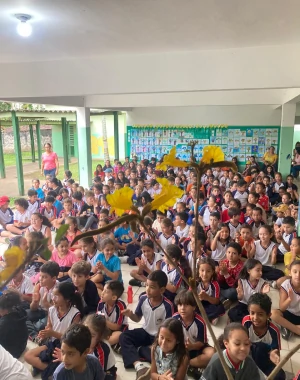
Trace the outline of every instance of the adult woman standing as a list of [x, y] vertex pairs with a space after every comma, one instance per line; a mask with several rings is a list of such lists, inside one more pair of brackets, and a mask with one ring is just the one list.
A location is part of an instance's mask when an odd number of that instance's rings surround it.
[[50, 175], [54, 177], [58, 174], [59, 168], [59, 166], [58, 157], [56, 153], [52, 151], [52, 147], [50, 143], [45, 143], [44, 146], [45, 151], [42, 155], [42, 157], [41, 174], [48, 175]]

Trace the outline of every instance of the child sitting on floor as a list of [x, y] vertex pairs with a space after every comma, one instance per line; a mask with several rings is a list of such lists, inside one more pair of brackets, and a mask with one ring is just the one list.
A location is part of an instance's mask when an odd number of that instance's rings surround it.
[[168, 282], [168, 278], [166, 274], [160, 270], [158, 270], [151, 273], [147, 279], [146, 294], [141, 296], [135, 312], [129, 309], [122, 310], [122, 315], [129, 317], [133, 321], [138, 323], [144, 316], [144, 323], [142, 328], [138, 328], [131, 330], [127, 330], [121, 334], [119, 342], [120, 342], [121, 350], [125, 368], [129, 368], [133, 366], [137, 372], [136, 377], [137, 380], [143, 379], [148, 370], [140, 360], [141, 354], [149, 362], [151, 362], [151, 355], [149, 346], [153, 343], [159, 327], [164, 320], [173, 316], [173, 306], [171, 302], [163, 296], [165, 290]]
[[124, 287], [122, 283], [115, 280], [111, 280], [106, 283], [103, 290], [100, 301], [97, 308], [97, 313], [102, 315], [106, 318], [107, 326], [110, 331], [110, 336], [108, 340], [115, 350], [118, 347], [119, 339], [122, 332], [128, 329], [128, 321], [126, 316], [122, 314], [122, 311], [126, 309], [126, 305], [124, 301], [120, 298], [124, 291]]

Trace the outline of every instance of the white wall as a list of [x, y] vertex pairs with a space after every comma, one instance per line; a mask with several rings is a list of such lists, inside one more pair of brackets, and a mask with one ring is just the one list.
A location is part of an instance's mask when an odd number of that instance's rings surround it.
[[213, 124], [225, 124], [233, 126], [279, 126], [281, 123], [281, 109], [275, 109], [271, 106], [202, 106], [200, 107], [162, 107], [140, 108], [135, 108], [127, 113], [127, 125], [131, 126], [134, 125], [206, 125]]

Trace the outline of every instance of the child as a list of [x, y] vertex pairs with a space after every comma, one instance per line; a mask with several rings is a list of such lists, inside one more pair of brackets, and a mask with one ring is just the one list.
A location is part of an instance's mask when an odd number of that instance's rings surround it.
[[197, 290], [199, 297], [204, 307], [208, 317], [213, 325], [216, 325], [220, 316], [222, 316], [225, 312], [224, 306], [220, 301], [220, 288], [218, 282], [216, 281], [217, 277], [215, 270], [215, 264], [213, 260], [209, 258], [203, 258], [199, 260], [198, 269], [198, 285]]
[[[248, 303], [249, 315], [243, 318], [242, 325], [248, 329], [249, 334], [249, 338], [252, 344], [251, 347], [251, 355], [253, 359], [262, 372], [268, 377], [280, 360], [280, 352], [281, 346], [279, 329], [275, 324], [270, 321], [272, 301], [268, 295], [259, 293], [255, 293], [250, 297]], [[286, 380], [285, 372], [281, 369], [279, 373], [273, 378], [276, 380]]]
[[[75, 217], [68, 216], [65, 220], [66, 224], [69, 226], [65, 236], [66, 236], [70, 246], [75, 237], [81, 234], [80, 230], [79, 232], [77, 221]], [[81, 250], [81, 246], [79, 242], [68, 248], [74, 253], [74, 255], [78, 258], [82, 258]]]
[[154, 251], [154, 244], [151, 239], [146, 239], [141, 242], [141, 249], [142, 253], [141, 258], [136, 257], [135, 261], [139, 269], [135, 269], [130, 272], [130, 276], [134, 278], [128, 282], [132, 286], [146, 286], [146, 281], [149, 274], [155, 270], [160, 269], [162, 258], [161, 254]]
[[62, 363], [57, 367], [53, 375], [53, 380], [72, 380], [76, 379], [95, 380], [104, 380], [105, 375], [98, 359], [94, 355], [89, 355], [92, 339], [90, 330], [85, 325], [74, 324], [69, 327], [62, 336], [61, 354], [56, 351], [56, 357], [62, 358]]
[[140, 355], [137, 348], [142, 347], [138, 350], [143, 352], [143, 356], [147, 361], [151, 362], [151, 356], [149, 347], [154, 342], [155, 336], [158, 332], [159, 327], [164, 320], [173, 316], [173, 304], [163, 296], [165, 290], [168, 282], [168, 276], [163, 272], [159, 270], [151, 273], [147, 279], [146, 294], [141, 296], [137, 307], [134, 313], [129, 309], [122, 310], [122, 315], [129, 317], [133, 321], [137, 323], [144, 317], [144, 323], [142, 328], [138, 328], [131, 330], [127, 330], [120, 335], [120, 344], [125, 368], [129, 368], [133, 366], [137, 372], [136, 376], [136, 380], [144, 379], [144, 377], [148, 370], [140, 360]]
[[30, 278], [23, 274], [23, 270], [21, 269], [13, 278], [9, 283], [7, 286], [10, 289], [14, 290], [19, 293], [20, 298], [23, 302], [23, 306], [27, 309], [32, 301], [32, 296], [34, 289], [32, 282], [31, 282]]
[[93, 281], [90, 280], [89, 277], [91, 270], [91, 264], [85, 261], [81, 260], [72, 265], [71, 269], [69, 273], [73, 283], [76, 287], [76, 291], [81, 295], [83, 302], [84, 307], [83, 310], [83, 314], [85, 315], [96, 312], [99, 299], [97, 288]]
[[115, 238], [117, 242], [116, 244], [116, 248], [122, 250], [126, 250], [127, 246], [132, 240], [132, 239], [130, 236], [131, 229], [130, 228], [129, 224], [126, 222], [124, 222], [117, 228], [114, 234]]
[[159, 328], [158, 333], [151, 349], [151, 366], [150, 371], [152, 379], [157, 378], [157, 379], [161, 378], [184, 379], [186, 375], [189, 361], [183, 332], [181, 322], [170, 317], [169, 319], [165, 320]]
[[15, 200], [14, 205], [15, 203], [15, 209], [13, 219], [13, 224], [7, 224], [6, 227], [7, 231], [8, 231], [16, 235], [22, 235], [24, 231], [30, 224], [30, 219], [31, 215], [28, 209], [28, 204], [27, 200], [23, 198], [20, 198]]
[[[239, 323], [231, 323], [225, 327], [223, 336], [218, 340], [222, 339], [224, 347], [223, 355], [230, 372], [231, 372], [233, 378], [237, 380], [242, 379], [261, 379], [258, 368], [252, 358], [249, 356], [251, 347], [249, 339], [249, 334], [247, 329]], [[215, 353], [208, 365], [204, 371], [200, 380], [210, 380], [214, 379], [219, 380], [227, 380], [227, 377], [224, 371], [223, 367], [219, 358], [218, 353]]]
[[12, 224], [14, 216], [13, 212], [9, 207], [10, 200], [9, 197], [5, 196], [1, 196], [0, 199], [0, 237], [6, 237], [11, 238], [14, 236], [11, 232], [7, 231], [7, 225]]
[[249, 224], [253, 223], [252, 214], [253, 210], [256, 206], [255, 204], [249, 203], [246, 206], [245, 219], [245, 223]]
[[99, 254], [95, 262], [96, 266], [97, 272], [91, 279], [96, 285], [98, 289], [102, 290], [105, 284], [109, 280], [117, 280], [122, 282], [121, 263], [119, 257], [114, 255], [115, 251], [115, 243], [112, 239], [108, 238], [102, 241], [102, 253]]
[[[69, 198], [67, 198], [63, 200], [63, 210], [61, 210], [56, 220], [55, 218], [52, 223], [53, 227], [59, 229], [61, 225], [66, 223], [66, 218], [71, 217], [75, 217], [75, 211], [73, 208], [72, 200]], [[77, 225], [77, 220], [76, 223]]]
[[187, 222], [189, 218], [188, 214], [185, 212], [180, 212], [176, 214], [175, 218], [174, 225], [176, 228], [176, 235], [177, 235], [179, 239], [179, 243], [182, 243], [188, 236], [189, 227], [187, 224]]
[[88, 327], [91, 333], [92, 338], [91, 343], [90, 351], [98, 358], [100, 364], [104, 371], [105, 375], [105, 380], [116, 380], [117, 376], [116, 359], [109, 343], [107, 340], [110, 334], [110, 332], [107, 326], [107, 322], [104, 316], [99, 314], [89, 314], [84, 321], [84, 326]]
[[52, 294], [53, 305], [49, 309], [48, 319], [46, 328], [40, 331], [38, 335], [41, 343], [47, 339], [46, 343], [25, 353], [24, 357], [27, 362], [33, 366], [33, 376], [42, 370], [42, 377], [46, 378], [52, 375], [55, 369], [55, 363], [52, 362], [52, 355], [56, 347], [61, 347], [60, 339], [70, 325], [79, 323], [83, 310], [81, 296], [77, 293], [74, 285], [69, 282], [63, 282], [55, 285]]
[[85, 237], [79, 240], [79, 241], [81, 245], [82, 253], [83, 260], [89, 262], [91, 265], [91, 273], [94, 274], [97, 272], [96, 263], [96, 261], [100, 253], [97, 248], [97, 245], [93, 237]]
[[258, 202], [261, 207], [267, 212], [269, 211], [269, 197], [265, 194], [266, 190], [265, 185], [261, 182], [257, 182], [255, 186], [255, 192], [260, 195], [259, 196]]
[[200, 225], [204, 228], [209, 226], [209, 218], [211, 213], [214, 212], [219, 211], [216, 201], [216, 198], [212, 195], [211, 195], [208, 200], [207, 205], [202, 208], [199, 214], [199, 221]]
[[35, 287], [33, 292], [32, 301], [30, 305], [30, 309], [28, 312], [28, 318], [31, 322], [35, 323], [35, 326], [38, 330], [45, 327], [46, 322], [49, 308], [52, 306], [52, 293], [55, 286], [57, 282], [57, 278], [59, 274], [59, 265], [54, 262], [47, 262], [41, 266], [40, 271], [40, 276], [39, 283]]
[[52, 242], [51, 229], [51, 223], [43, 216], [39, 213], [38, 212], [32, 214], [30, 220], [30, 225], [27, 229], [25, 235], [26, 239], [28, 237], [30, 233], [35, 232], [41, 232], [44, 237], [49, 239], [48, 240], [48, 246], [50, 246]]
[[300, 335], [300, 279], [299, 275], [300, 271], [300, 260], [294, 260], [290, 266], [290, 270], [291, 278], [284, 281], [281, 286], [279, 296], [279, 309], [272, 310], [272, 318], [274, 322], [281, 326], [281, 332], [284, 339], [288, 340], [293, 334]]
[[237, 186], [237, 191], [233, 194], [234, 198], [239, 200], [241, 203], [241, 208], [242, 210], [245, 209], [248, 199], [248, 192], [246, 191], [247, 187], [247, 182], [244, 180], [242, 179], [238, 181]]
[[26, 324], [27, 316], [26, 312], [21, 307], [21, 300], [20, 295], [16, 291], [8, 290], [3, 293], [0, 297], [0, 345], [4, 347], [13, 357], [18, 358], [22, 355], [26, 347], [28, 338], [28, 332]]
[[255, 293], [269, 293], [270, 287], [262, 278], [262, 264], [258, 260], [254, 259], [248, 259], [245, 263], [243, 268], [240, 273], [237, 289], [237, 295], [239, 301], [237, 305], [229, 310], [228, 315], [231, 322], [241, 322], [242, 320], [248, 313], [247, 303], [251, 295]]
[[166, 248], [166, 251], [171, 258], [173, 262], [169, 262], [166, 256], [164, 256], [164, 261], [161, 262], [161, 270], [168, 276], [168, 281], [164, 295], [168, 299], [173, 302], [176, 295], [182, 283], [182, 279], [178, 271], [173, 264], [176, 263], [180, 269], [187, 278], [191, 277], [191, 270], [188, 262], [182, 254], [181, 249], [177, 245], [171, 244]]
[[221, 261], [220, 260], [217, 280], [220, 286], [220, 299], [223, 303], [225, 309], [231, 305], [232, 301], [237, 301], [237, 293], [236, 289], [239, 275], [243, 267], [243, 262], [241, 259], [241, 247], [238, 243], [232, 242], [228, 244], [226, 252], [226, 259]]
[[231, 239], [235, 239], [236, 235], [241, 229], [242, 225], [240, 222], [240, 217], [241, 213], [240, 209], [234, 207], [230, 207], [228, 210], [229, 221], [227, 223], [230, 230], [230, 235]]
[[276, 207], [273, 207], [273, 210], [276, 214], [277, 219], [274, 218], [275, 222], [274, 227], [275, 232], [281, 231], [280, 230], [281, 225], [282, 227], [284, 216], [285, 218], [285, 213], [287, 212], [289, 208], [288, 205], [284, 204], [282, 204]]
[[[273, 267], [276, 262], [277, 252], [277, 246], [271, 239], [273, 235], [273, 231], [271, 226], [265, 225], [259, 229], [259, 240], [255, 241], [255, 253], [254, 258], [260, 261], [262, 265], [262, 277], [267, 280], [271, 281], [275, 281], [282, 277], [284, 274], [282, 271]], [[271, 266], [270, 266], [270, 257], [271, 259]]]
[[33, 189], [29, 189], [27, 194], [28, 196], [28, 209], [30, 213], [31, 214], [32, 214], [39, 211], [40, 203], [38, 199], [38, 193]]
[[[206, 238], [204, 233], [198, 233], [197, 244], [197, 246], [195, 246], [196, 240], [195, 241], [195, 236], [192, 236], [189, 243], [187, 247], [187, 251], [185, 255], [193, 274], [195, 261], [194, 260], [194, 253], [196, 256], [196, 267], [198, 262], [199, 258], [207, 256], [206, 255], [205, 246], [205, 242]], [[182, 252], [185, 252], [184, 248]]]
[[172, 221], [168, 218], [164, 218], [161, 223], [161, 226], [162, 232], [158, 234], [158, 239], [163, 249], [166, 249], [168, 245], [173, 244], [178, 244], [179, 240], [178, 236], [173, 231], [174, 227]]
[[259, 207], [257, 207], [253, 209], [252, 214], [252, 218], [253, 222], [249, 224], [252, 228], [252, 234], [254, 238], [254, 239], [258, 239], [259, 231], [260, 228], [265, 225], [265, 222], [263, 220], [263, 213], [261, 208]]
[[184, 335], [185, 344], [186, 348], [189, 353], [189, 363], [190, 367], [194, 367], [196, 369], [200, 368], [201, 369], [206, 367], [214, 353], [214, 349], [208, 345], [206, 324], [201, 315], [196, 312], [197, 304], [191, 291], [183, 290], [175, 297], [175, 305], [177, 306], [178, 312], [173, 315], [173, 318], [178, 320], [181, 322]]
[[293, 261], [298, 260], [300, 260], [300, 237], [295, 237], [291, 242], [290, 248], [290, 252], [286, 252], [284, 256], [285, 271], [285, 275], [288, 276], [290, 276], [290, 265]]
[[52, 253], [50, 260], [55, 262], [59, 264], [60, 269], [58, 277], [60, 282], [69, 279], [68, 271], [70, 270], [72, 266], [78, 259], [74, 254], [69, 248], [69, 244], [68, 240], [64, 235], [62, 238], [55, 243], [55, 248]]
[[252, 230], [251, 226], [247, 224], [243, 224], [241, 227], [240, 233], [237, 233], [235, 241], [242, 247], [242, 257], [247, 258], [253, 258], [255, 252], [255, 248], [254, 241], [252, 234]]
[[212, 241], [210, 246], [211, 250], [211, 258], [216, 262], [218, 262], [225, 258], [226, 250], [229, 243], [231, 239], [230, 234], [230, 230], [228, 224], [224, 223], [221, 223], [213, 240]]
[[114, 349], [116, 349], [119, 342], [119, 339], [122, 332], [128, 329], [128, 321], [126, 316], [121, 313], [126, 309], [126, 305], [124, 301], [120, 298], [124, 291], [124, 287], [122, 283], [115, 280], [111, 280], [106, 283], [103, 290], [100, 301], [97, 307], [97, 313], [102, 315], [105, 317], [107, 325], [110, 331], [110, 336], [108, 340], [111, 345], [115, 345]]
[[49, 195], [50, 196], [46, 196], [45, 199], [44, 203], [40, 209], [40, 214], [44, 216], [51, 222], [52, 222], [56, 219], [57, 215], [57, 210], [55, 206], [54, 205], [55, 199], [54, 197]]
[[211, 249], [211, 243], [213, 240], [215, 236], [218, 231], [218, 226], [220, 222], [221, 217], [219, 212], [214, 212], [210, 214], [209, 221], [209, 225], [205, 230], [207, 236], [206, 245], [208, 247]]
[[279, 244], [277, 253], [276, 262], [283, 263], [284, 261], [284, 255], [285, 253], [290, 251], [290, 245], [293, 238], [296, 237], [295, 228], [295, 220], [294, 218], [289, 216], [284, 218], [283, 221], [282, 227], [283, 233], [282, 233], [278, 230], [275, 235], [276, 239]]
[[44, 193], [42, 189], [41, 187], [40, 189], [40, 180], [38, 179], [33, 179], [32, 182], [32, 187], [31, 189], [35, 190], [37, 192], [38, 198], [41, 202], [44, 200]]

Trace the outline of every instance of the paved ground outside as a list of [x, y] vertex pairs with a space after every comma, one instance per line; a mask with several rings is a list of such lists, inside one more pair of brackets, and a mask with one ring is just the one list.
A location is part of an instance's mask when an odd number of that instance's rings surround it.
[[[16, 166], [8, 166], [4, 169], [6, 169], [6, 179], [0, 179], [0, 195], [6, 195], [10, 197], [18, 197], [19, 195], [18, 185], [17, 172]], [[35, 163], [23, 163], [24, 182], [24, 186], [25, 194], [26, 195], [28, 189], [31, 187], [32, 179], [35, 178], [40, 171], [37, 160]], [[59, 159], [60, 166], [59, 179], [63, 178], [63, 159]], [[76, 162], [76, 159], [72, 159], [71, 163]], [[38, 174], [38, 178], [42, 178], [41, 174]]]

